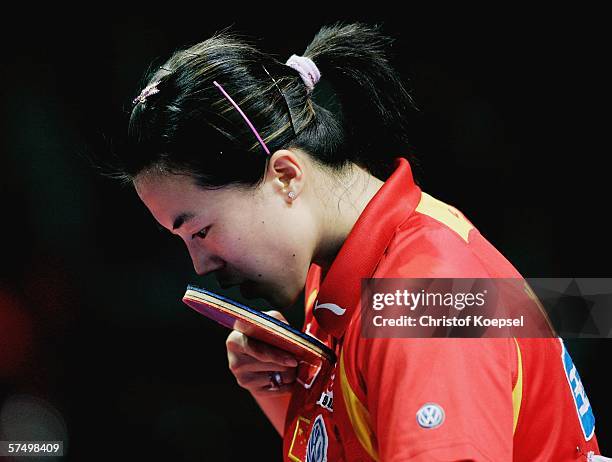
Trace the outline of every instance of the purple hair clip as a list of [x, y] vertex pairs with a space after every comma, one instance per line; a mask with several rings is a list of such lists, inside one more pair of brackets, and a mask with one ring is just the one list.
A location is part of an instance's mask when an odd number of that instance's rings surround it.
[[140, 95], [136, 97], [133, 101], [134, 105], [140, 102], [140, 103], [144, 103], [145, 102], [147, 97], [154, 94], [159, 93], [160, 90], [156, 86], [161, 82], [159, 81], [155, 81], [146, 87], [141, 91]]

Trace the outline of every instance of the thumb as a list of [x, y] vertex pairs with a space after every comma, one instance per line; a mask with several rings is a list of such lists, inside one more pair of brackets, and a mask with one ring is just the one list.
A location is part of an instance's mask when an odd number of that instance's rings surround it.
[[274, 310], [269, 310], [271, 311], [264, 311], [262, 312], [270, 316], [287, 324], [289, 324], [288, 323], [285, 317], [278, 311]]

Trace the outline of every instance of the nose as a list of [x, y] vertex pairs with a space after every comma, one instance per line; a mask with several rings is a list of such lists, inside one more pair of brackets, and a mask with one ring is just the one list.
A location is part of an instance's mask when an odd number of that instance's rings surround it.
[[217, 257], [204, 250], [199, 246], [195, 245], [191, 246], [188, 245], [188, 251], [192, 260], [195, 272], [200, 276], [204, 276], [221, 268], [225, 265], [223, 261]]

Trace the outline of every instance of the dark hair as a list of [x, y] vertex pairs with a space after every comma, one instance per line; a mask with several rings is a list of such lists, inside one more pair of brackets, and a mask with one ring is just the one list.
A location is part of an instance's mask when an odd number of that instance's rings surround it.
[[[114, 177], [130, 182], [142, 171], [153, 167], [171, 173], [186, 173], [192, 175], [200, 186], [210, 188], [231, 185], [254, 186], [262, 181], [268, 156], [238, 112], [212, 83], [219, 82], [253, 123], [272, 153], [283, 148], [300, 148], [319, 164], [341, 172], [350, 161], [357, 164], [384, 181], [394, 169], [394, 159], [401, 156], [414, 160], [408, 140], [408, 121], [415, 108], [411, 97], [389, 61], [389, 49], [393, 40], [380, 33], [380, 27], [357, 23], [345, 25], [338, 23], [321, 28], [303, 54], [315, 62], [322, 76], [313, 94], [309, 94], [298, 72], [272, 56], [258, 50], [240, 35], [225, 30], [202, 42], [174, 53], [163, 65], [148, 74], [145, 80], [148, 86], [156, 82], [159, 91], [134, 104], [129, 121], [128, 146], [120, 156], [120, 165]], [[315, 103], [317, 96], [324, 92], [331, 87], [331, 100], [323, 105]]]

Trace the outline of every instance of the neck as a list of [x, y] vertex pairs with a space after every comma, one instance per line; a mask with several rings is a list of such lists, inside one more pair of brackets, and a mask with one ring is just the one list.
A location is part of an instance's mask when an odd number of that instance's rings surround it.
[[313, 261], [322, 268], [322, 279], [324, 278], [331, 265], [360, 215], [370, 201], [382, 186], [384, 182], [372, 175], [366, 170], [352, 163], [352, 173], [340, 179], [330, 175], [327, 184], [332, 186], [328, 188], [330, 193], [324, 197], [328, 198], [321, 210], [319, 239]]

